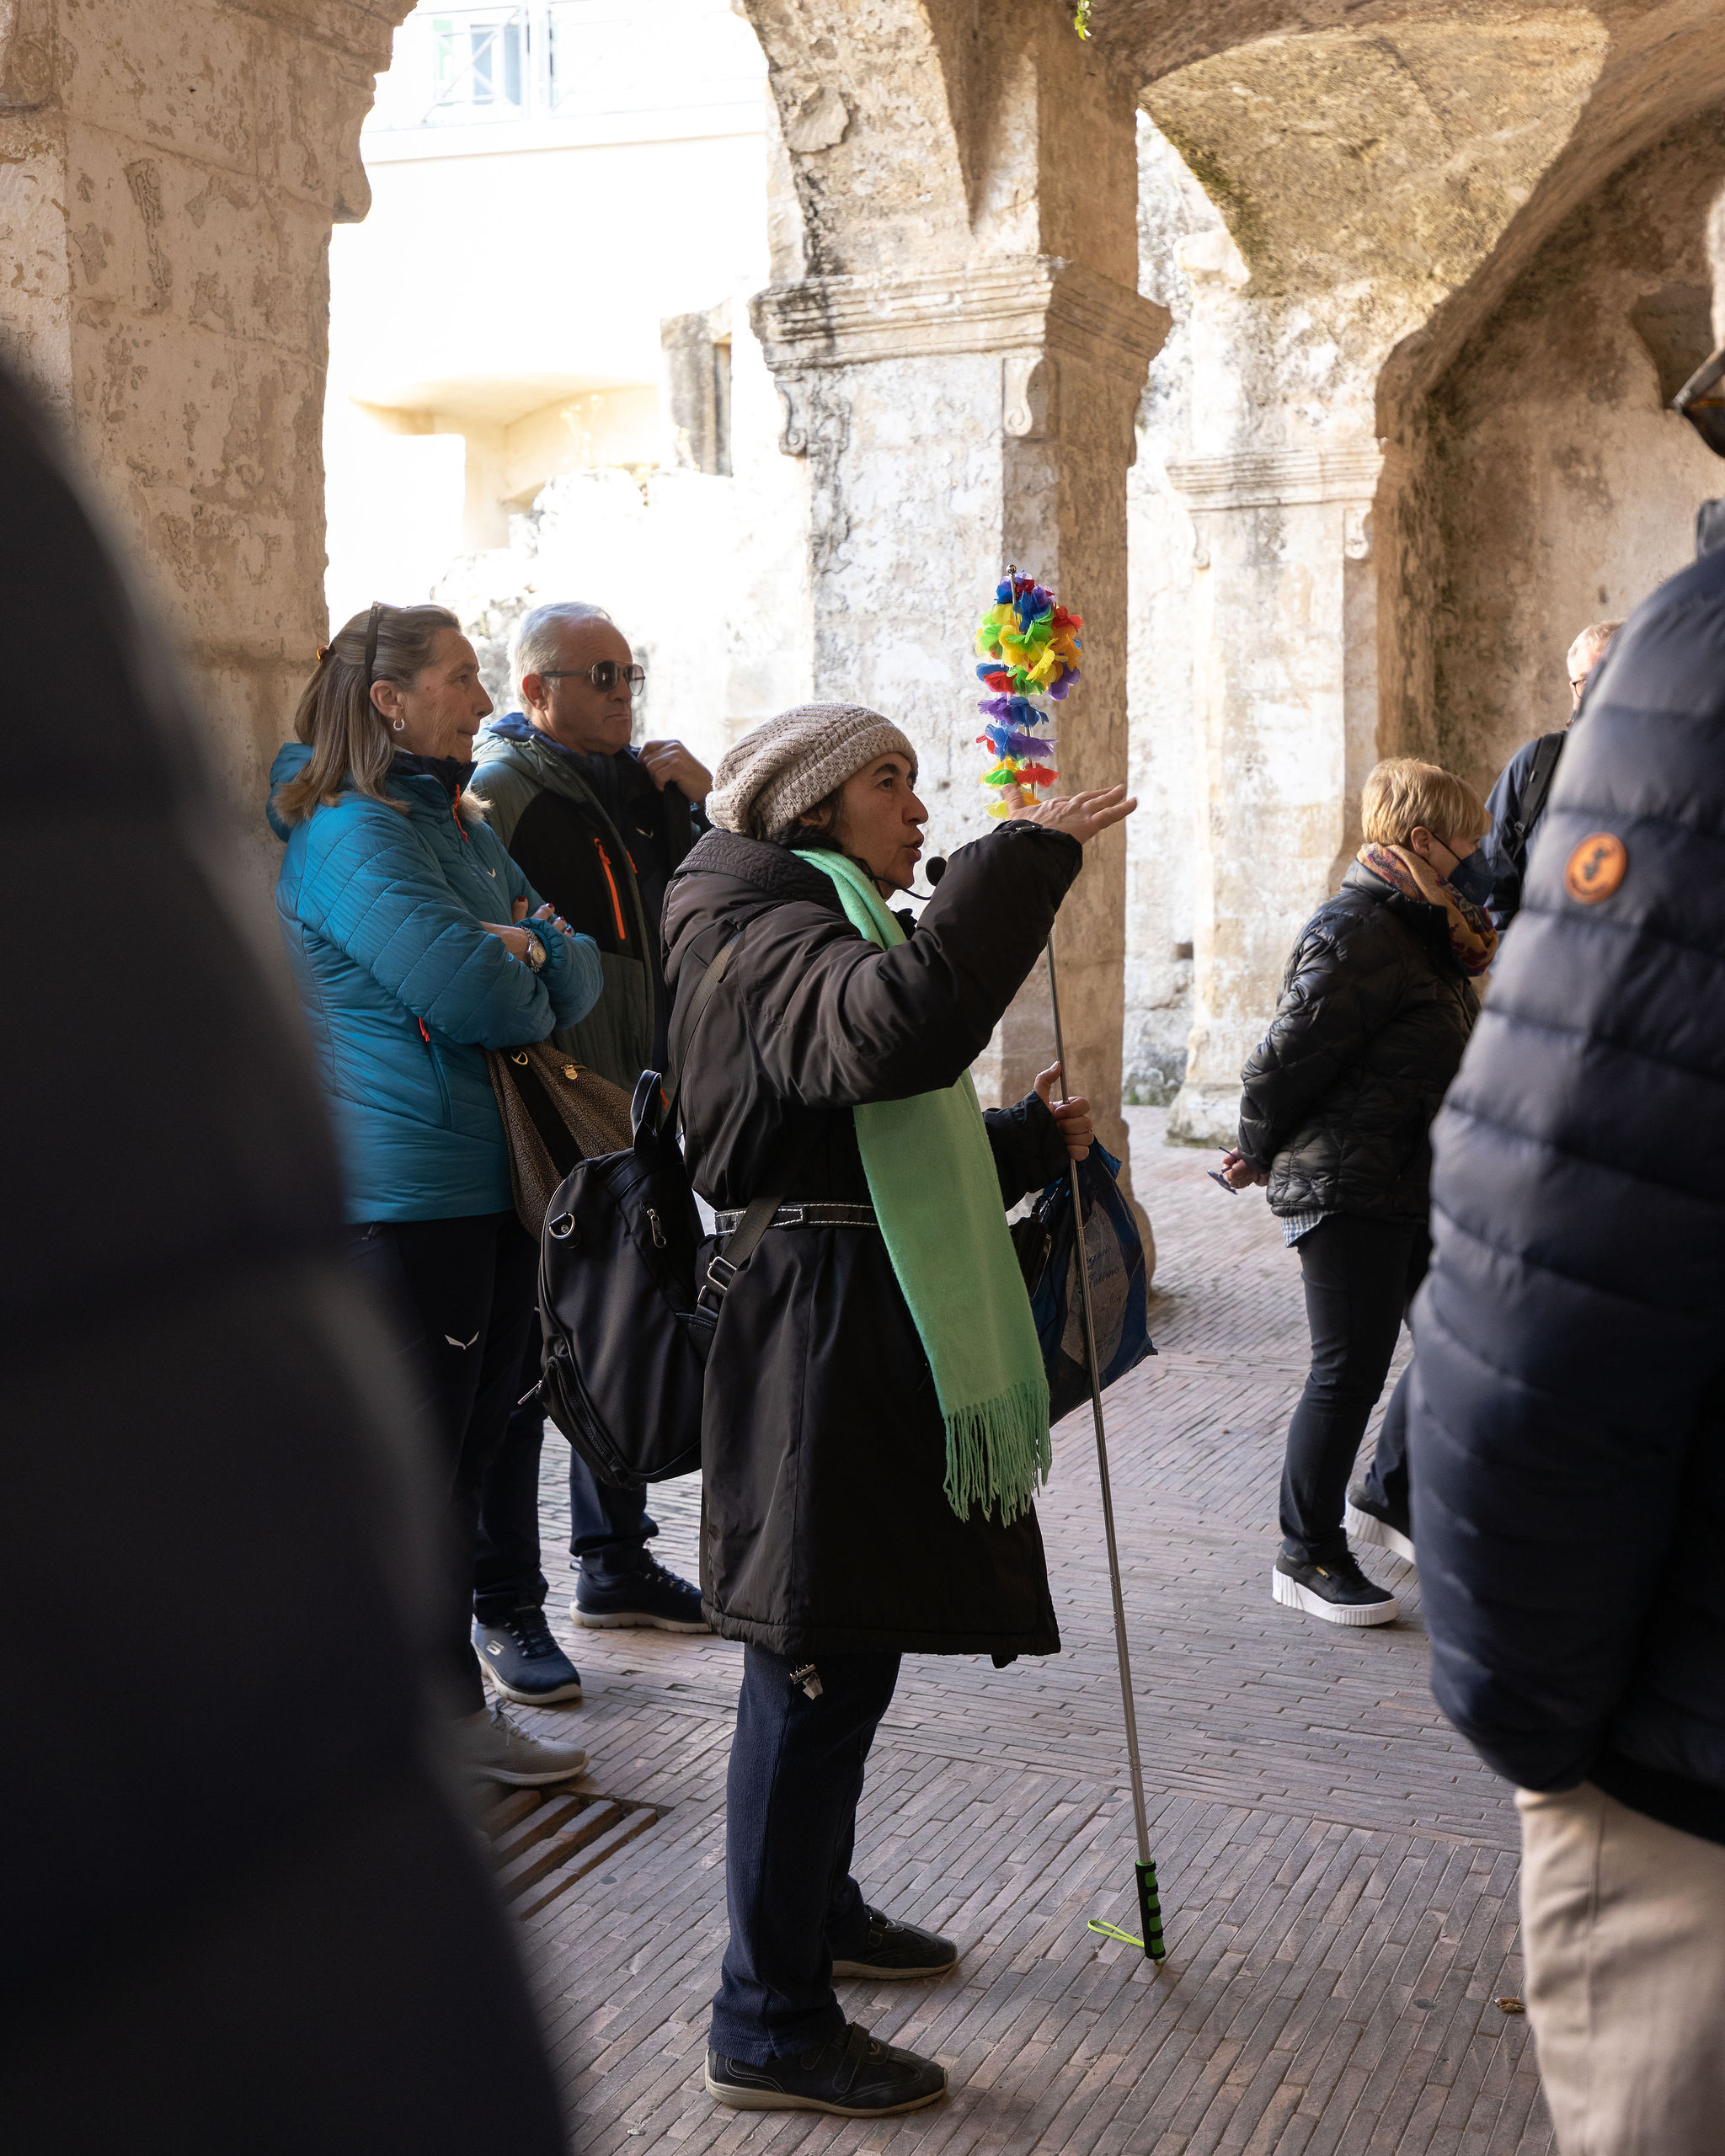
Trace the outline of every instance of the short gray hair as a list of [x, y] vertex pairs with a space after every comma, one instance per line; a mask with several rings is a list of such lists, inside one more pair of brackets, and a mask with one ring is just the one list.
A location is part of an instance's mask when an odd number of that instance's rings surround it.
[[1624, 625], [1621, 620], [1594, 622], [1580, 632], [1569, 646], [1566, 657], [1567, 669], [1572, 683], [1578, 678], [1578, 667], [1583, 675], [1590, 673], [1598, 664], [1615, 633]]
[[517, 700], [525, 702], [522, 685], [527, 675], [543, 672], [558, 657], [560, 632], [563, 628], [593, 621], [612, 622], [613, 617], [600, 606], [577, 600], [548, 602], [528, 611], [516, 626], [510, 647], [510, 670], [512, 690]]

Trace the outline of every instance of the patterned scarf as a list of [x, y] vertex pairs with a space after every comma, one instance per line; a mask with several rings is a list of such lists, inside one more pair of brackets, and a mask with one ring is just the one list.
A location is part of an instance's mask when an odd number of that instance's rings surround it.
[[1412, 850], [1368, 842], [1360, 847], [1356, 857], [1359, 863], [1408, 899], [1442, 908], [1446, 915], [1451, 952], [1461, 970], [1471, 979], [1484, 974], [1494, 960], [1498, 940], [1498, 932], [1482, 908], [1438, 878], [1429, 864]]

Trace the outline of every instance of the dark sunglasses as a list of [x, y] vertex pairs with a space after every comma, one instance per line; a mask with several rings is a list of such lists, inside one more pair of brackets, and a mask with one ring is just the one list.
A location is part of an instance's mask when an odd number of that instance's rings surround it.
[[627, 680], [632, 691], [639, 691], [644, 681], [644, 669], [638, 664], [625, 667], [613, 660], [606, 659], [596, 663], [586, 669], [574, 670], [541, 670], [542, 680], [551, 681], [568, 678], [586, 678], [599, 692], [608, 692], [617, 686], [620, 680]]
[[1673, 408], [1686, 419], [1709, 448], [1720, 456], [1725, 456], [1725, 346], [1720, 346], [1683, 387], [1673, 399]]

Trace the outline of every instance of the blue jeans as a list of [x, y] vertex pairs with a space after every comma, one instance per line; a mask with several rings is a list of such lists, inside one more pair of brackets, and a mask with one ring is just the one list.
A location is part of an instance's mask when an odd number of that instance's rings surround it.
[[857, 1806], [873, 1733], [891, 1700], [900, 1662], [897, 1653], [825, 1655], [817, 1661], [823, 1696], [812, 1701], [791, 1679], [792, 1662], [753, 1645], [746, 1646], [727, 1790], [727, 1891], [730, 1935], [713, 2010], [709, 2043], [718, 2053], [756, 2065], [818, 2049], [844, 2031], [845, 2017], [831, 1987], [833, 1955], [859, 1947], [866, 1933], [864, 1898], [850, 1873]]
[[[481, 1624], [501, 1624], [516, 1608], [542, 1605], [548, 1590], [542, 1569], [537, 1508], [544, 1414], [537, 1399], [511, 1412], [503, 1438], [487, 1463], [481, 1484], [473, 1585], [473, 1615]], [[571, 1555], [601, 1572], [628, 1572], [637, 1566], [647, 1541], [658, 1532], [657, 1524], [647, 1512], [644, 1493], [601, 1484], [579, 1454], [570, 1448]], [[536, 1313], [514, 1396], [520, 1400], [540, 1381], [541, 1336]]]

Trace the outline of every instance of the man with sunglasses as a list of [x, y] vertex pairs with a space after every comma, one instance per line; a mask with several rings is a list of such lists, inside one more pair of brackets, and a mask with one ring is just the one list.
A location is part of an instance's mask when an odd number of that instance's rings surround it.
[[[597, 943], [605, 982], [599, 1002], [585, 1019], [553, 1037], [574, 1059], [631, 1091], [643, 1068], [664, 1068], [669, 1008], [662, 968], [660, 920], [668, 880], [708, 825], [702, 809], [712, 776], [680, 741], [653, 740], [632, 747], [635, 701], [645, 678], [626, 638], [604, 610], [581, 601], [542, 605], [523, 617], [511, 643], [511, 670], [521, 708], [492, 721], [474, 743], [478, 767], [468, 792], [515, 860], [563, 916]], [[542, 1412], [537, 1401], [517, 1410], [484, 1481], [475, 1591], [475, 1646], [498, 1690], [522, 1704], [545, 1705], [580, 1698], [580, 1678], [545, 1625], [537, 1513]], [[658, 1529], [640, 1494], [601, 1486], [577, 1453], [570, 1452], [571, 1550], [580, 1568], [573, 1614], [580, 1625], [706, 1632], [697, 1588], [650, 1559], [646, 1546]], [[539, 1382], [537, 1327], [521, 1378], [523, 1396]]]

